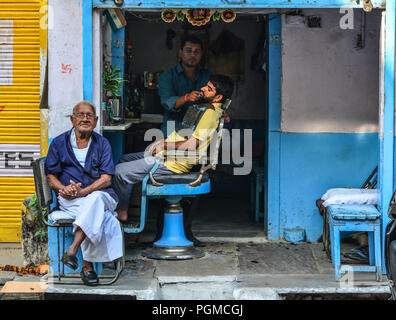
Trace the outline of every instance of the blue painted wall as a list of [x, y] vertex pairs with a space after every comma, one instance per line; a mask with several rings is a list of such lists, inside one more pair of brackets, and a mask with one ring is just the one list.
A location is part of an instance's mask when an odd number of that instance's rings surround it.
[[92, 19], [92, 0], [84, 0], [83, 3], [83, 19], [84, 23], [82, 24], [83, 34], [82, 32], [83, 40], [83, 48], [82, 52], [83, 58], [83, 77], [82, 81], [83, 89], [83, 99], [92, 103], [93, 99], [93, 65], [92, 63], [93, 59], [93, 55], [92, 51], [93, 43], [92, 28], [93, 24]]
[[379, 151], [378, 133], [298, 133], [282, 132], [280, 128], [282, 104], [281, 97], [282, 70], [281, 33], [281, 22], [276, 15], [269, 15], [268, 32], [268, 116], [266, 150], [267, 154], [265, 185], [265, 216], [264, 227], [269, 240], [277, 241], [284, 238], [285, 229], [305, 229], [305, 241], [316, 242], [322, 235], [323, 222], [315, 203], [328, 189], [339, 187], [355, 187], [359, 188], [378, 163]]
[[[125, 29], [124, 27], [116, 31], [112, 31], [112, 35], [111, 52], [112, 57], [111, 60], [112, 66], [116, 66], [116, 69], [119, 69], [121, 78], [124, 79], [124, 71], [125, 61], [124, 57], [125, 47]], [[118, 93], [121, 97], [122, 101], [123, 104], [124, 102], [124, 83], [121, 83], [121, 85], [120, 89]]]
[[323, 195], [327, 189], [339, 187], [352, 187], [359, 188], [377, 164], [378, 156], [378, 133], [350, 133], [346, 134], [328, 133], [280, 133], [280, 165], [282, 169], [280, 175], [280, 236], [283, 237], [283, 229], [288, 228], [301, 228], [306, 230], [306, 241], [317, 241], [322, 233], [322, 218], [314, 202]]
[[264, 230], [269, 240], [280, 240], [279, 231], [280, 227], [279, 223], [280, 195], [280, 183], [279, 179], [280, 175], [280, 130], [281, 108], [281, 88], [282, 66], [281, 45], [282, 41], [281, 34], [281, 16], [278, 14], [268, 14], [267, 35], [267, 67], [268, 65], [266, 92], [268, 93], [266, 104], [267, 116], [267, 124], [266, 128], [267, 132], [265, 147], [267, 159], [265, 163], [264, 200]]

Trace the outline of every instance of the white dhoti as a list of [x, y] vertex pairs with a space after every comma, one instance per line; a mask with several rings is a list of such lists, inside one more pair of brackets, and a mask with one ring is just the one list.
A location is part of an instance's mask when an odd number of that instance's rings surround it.
[[95, 191], [84, 197], [71, 200], [67, 200], [59, 195], [58, 202], [60, 210], [53, 211], [49, 216], [50, 220], [55, 221], [62, 219], [74, 219], [73, 228], [73, 233], [79, 226], [85, 234], [86, 238], [81, 245], [82, 254], [85, 261], [94, 262], [107, 262], [115, 260], [123, 255], [122, 244], [122, 233], [120, 223], [117, 218], [115, 210], [117, 203], [107, 192]]

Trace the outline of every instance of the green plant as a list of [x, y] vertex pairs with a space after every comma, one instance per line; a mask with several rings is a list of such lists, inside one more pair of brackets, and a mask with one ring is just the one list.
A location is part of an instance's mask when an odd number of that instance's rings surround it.
[[[46, 239], [48, 233], [47, 228], [47, 227], [41, 220], [41, 218], [39, 208], [37, 201], [37, 197], [35, 193], [31, 199], [29, 203], [29, 207], [31, 211], [32, 216], [37, 223], [37, 229], [34, 234], [34, 237], [36, 237], [40, 239], [40, 241], [42, 241]], [[47, 216], [47, 208], [43, 208], [42, 213], [41, 213], [44, 217], [46, 220]]]
[[120, 69], [116, 69], [116, 65], [115, 64], [112, 68], [110, 64], [106, 64], [104, 68], [103, 75], [103, 89], [104, 95], [106, 98], [106, 94], [109, 93], [114, 97], [120, 97], [119, 90], [121, 86], [121, 82], [122, 83], [126, 81], [121, 78], [120, 72], [121, 73]]

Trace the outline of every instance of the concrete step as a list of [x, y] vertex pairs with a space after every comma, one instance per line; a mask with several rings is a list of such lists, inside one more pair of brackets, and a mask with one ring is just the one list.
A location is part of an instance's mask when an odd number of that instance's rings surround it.
[[23, 266], [24, 261], [23, 260], [23, 255], [21, 243], [0, 243], [0, 266], [8, 265]]

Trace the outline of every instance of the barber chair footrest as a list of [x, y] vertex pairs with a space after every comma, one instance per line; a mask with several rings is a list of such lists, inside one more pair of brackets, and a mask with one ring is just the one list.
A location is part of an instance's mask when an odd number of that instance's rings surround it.
[[192, 246], [180, 247], [162, 247], [154, 245], [153, 247], [149, 248], [142, 252], [142, 255], [148, 258], [159, 260], [185, 260], [189, 259], [200, 258], [206, 254], [201, 250]]

